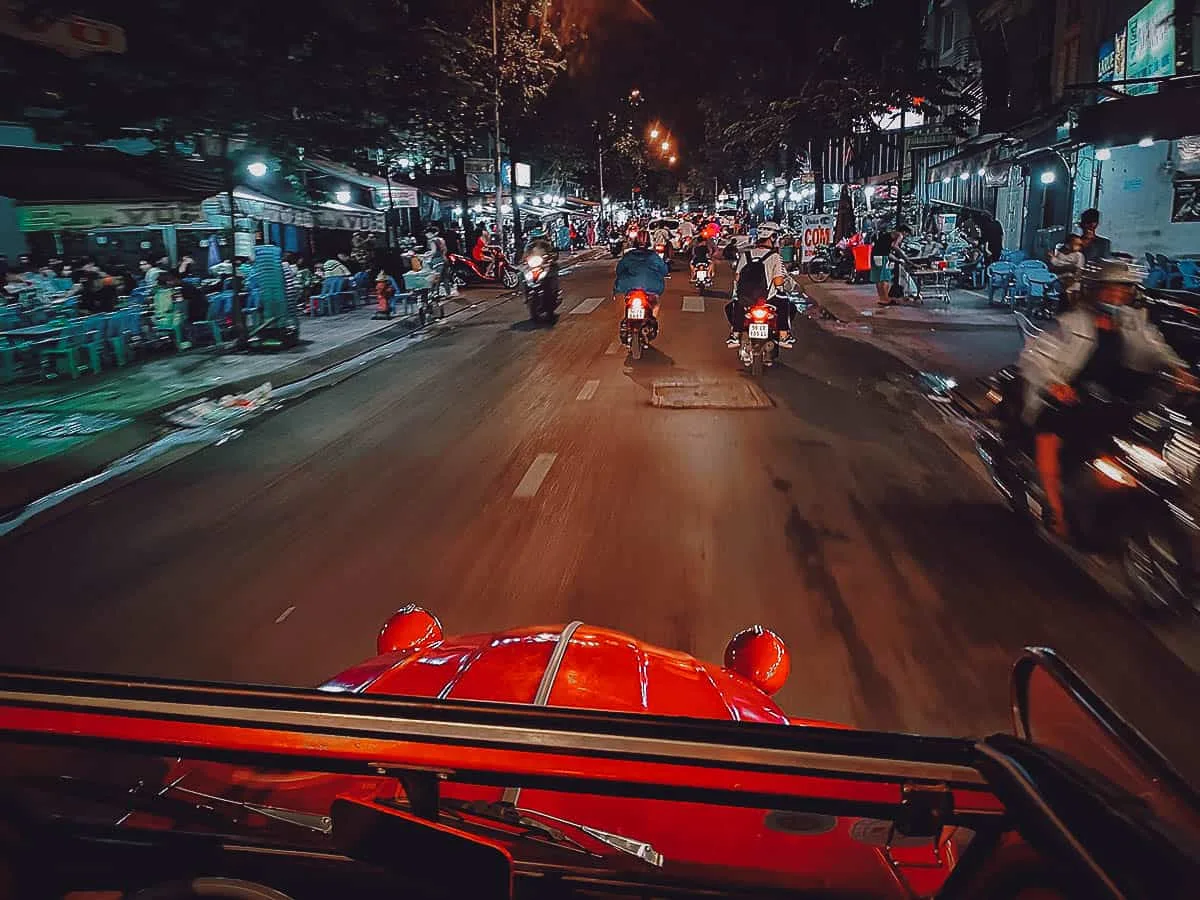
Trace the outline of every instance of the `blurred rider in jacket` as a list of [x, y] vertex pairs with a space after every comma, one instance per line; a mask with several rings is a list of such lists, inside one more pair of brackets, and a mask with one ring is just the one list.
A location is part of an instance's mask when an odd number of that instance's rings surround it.
[[525, 249], [524, 260], [527, 265], [531, 265], [531, 259], [540, 257], [543, 265], [547, 267], [548, 271], [542, 283], [545, 289], [557, 304], [559, 296], [559, 269], [558, 254], [556, 249], [549, 239], [540, 233], [529, 241]]
[[1055, 325], [1027, 344], [1020, 355], [1019, 367], [1025, 383], [1024, 422], [1035, 430], [1035, 455], [1039, 474], [1053, 518], [1053, 527], [1061, 537], [1068, 538], [1062, 491], [1061, 461], [1064, 442], [1086, 440], [1092, 427], [1097, 426], [1095, 410], [1080, 402], [1079, 388], [1088, 383], [1099, 384], [1112, 394], [1135, 401], [1150, 374], [1171, 370], [1183, 384], [1194, 389], [1197, 383], [1184, 362], [1167, 343], [1144, 309], [1132, 307], [1141, 278], [1127, 260], [1104, 259], [1084, 271], [1080, 303], [1058, 316]]
[[652, 315], [656, 315], [660, 298], [666, 288], [667, 266], [650, 245], [650, 235], [643, 229], [638, 231], [634, 247], [625, 252], [617, 266], [613, 294], [622, 299], [628, 292], [639, 289], [651, 296]]

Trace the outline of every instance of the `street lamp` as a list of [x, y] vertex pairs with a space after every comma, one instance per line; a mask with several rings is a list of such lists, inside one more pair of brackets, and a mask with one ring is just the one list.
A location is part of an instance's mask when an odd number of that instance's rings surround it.
[[342, 189], [335, 192], [335, 201], [343, 205], [349, 204], [352, 198], [351, 191], [344, 189]]
[[1040, 177], [1041, 184], [1048, 185], [1053, 184], [1056, 180], [1056, 176], [1053, 171], [1047, 170], [1042, 173]]
[[1154, 139], [1148, 136], [1144, 137], [1138, 141], [1138, 146], [1142, 148], [1146, 148], [1151, 147], [1154, 143]]
[[964, 171], [960, 175], [960, 180], [965, 181], [969, 180], [970, 176], [969, 172]]
[[260, 161], [255, 161], [250, 163], [246, 166], [247, 172], [252, 176], [258, 178], [264, 177], [267, 174], [268, 168], [266, 164]]
[[676, 156], [672, 155], [669, 159], [669, 163], [670, 165], [674, 165], [675, 164], [677, 160]]
[[650, 132], [651, 139], [656, 139], [660, 136], [660, 131], [657, 127], [653, 127]]
[[661, 142], [661, 150], [666, 154], [670, 149], [670, 143], [667, 139]]

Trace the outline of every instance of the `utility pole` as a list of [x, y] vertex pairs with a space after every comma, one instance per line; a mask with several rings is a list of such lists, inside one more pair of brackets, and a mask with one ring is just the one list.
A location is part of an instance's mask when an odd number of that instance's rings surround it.
[[494, 80], [495, 132], [495, 198], [497, 241], [503, 247], [502, 182], [501, 120], [501, 64], [498, 35], [498, 25], [497, 0], [492, 0], [492, 31], [495, 74]]
[[603, 136], [599, 131], [597, 132], [598, 146], [598, 160], [600, 204], [599, 208], [600, 214], [600, 222], [602, 226], [605, 221], [605, 210], [604, 199], [605, 195], [604, 184], [603, 155]]
[[905, 164], [905, 139], [906, 109], [907, 103], [901, 106], [898, 137], [898, 168], [896, 210], [896, 227], [899, 228], [903, 223], [903, 180]]

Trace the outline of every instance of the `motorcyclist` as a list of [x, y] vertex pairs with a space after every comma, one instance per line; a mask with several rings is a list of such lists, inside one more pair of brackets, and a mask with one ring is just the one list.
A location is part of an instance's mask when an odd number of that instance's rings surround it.
[[664, 248], [664, 258], [669, 263], [672, 249], [670, 231], [662, 225], [658, 225], [654, 230], [651, 236], [651, 240], [653, 245], [652, 249], [661, 246]]
[[479, 231], [471, 253], [472, 258], [475, 262], [485, 278], [492, 278], [496, 259], [496, 249], [488, 242], [486, 229], [482, 226]]
[[640, 289], [650, 296], [652, 315], [656, 315], [660, 298], [665, 290], [667, 273], [667, 266], [650, 245], [650, 234], [643, 229], [637, 232], [634, 246], [623, 255], [617, 266], [614, 287], [614, 296], [623, 300], [624, 295], [631, 291]]
[[524, 254], [524, 261], [528, 266], [532, 257], [540, 257], [547, 271], [542, 280], [542, 285], [557, 306], [560, 294], [558, 253], [552, 242], [540, 234], [531, 239], [526, 246]]
[[710, 265], [710, 246], [708, 241], [701, 238], [697, 238], [692, 247], [691, 258], [690, 262], [691, 276], [695, 278], [697, 268], [701, 265]]
[[1025, 386], [1023, 421], [1035, 431], [1035, 459], [1057, 534], [1069, 537], [1062, 492], [1061, 463], [1065, 444], [1073, 451], [1095, 438], [1097, 429], [1107, 426], [1095, 404], [1081, 403], [1084, 385], [1099, 385], [1115, 396], [1136, 401], [1149, 375], [1168, 369], [1183, 383], [1194, 390], [1197, 383], [1184, 362], [1166, 342], [1145, 311], [1131, 306], [1142, 279], [1126, 259], [1105, 259], [1084, 270], [1080, 302], [1056, 318], [1057, 328], [1048, 329], [1024, 347], [1018, 363]]
[[768, 220], [760, 225], [755, 246], [739, 254], [734, 282], [733, 298], [725, 307], [731, 330], [727, 343], [729, 347], [737, 347], [740, 343], [740, 330], [745, 318], [746, 307], [756, 299], [745, 295], [746, 290], [738, 291], [742, 273], [751, 262], [761, 261], [766, 277], [766, 300], [775, 306], [779, 331], [779, 346], [787, 349], [795, 345], [790, 333], [791, 306], [786, 297], [776, 303], [779, 291], [786, 281], [786, 273], [775, 243], [782, 228], [776, 223]]

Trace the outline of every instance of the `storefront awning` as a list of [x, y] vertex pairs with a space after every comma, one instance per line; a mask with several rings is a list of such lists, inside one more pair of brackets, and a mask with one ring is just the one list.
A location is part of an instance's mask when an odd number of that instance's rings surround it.
[[94, 230], [104, 228], [141, 228], [168, 225], [182, 225], [205, 221], [205, 215], [200, 202], [192, 201], [174, 202], [118, 202], [34, 204], [17, 206], [18, 228], [23, 232], [82, 230]]
[[1000, 152], [1005, 143], [1005, 136], [996, 134], [991, 134], [978, 137], [964, 145], [958, 152], [944, 160], [929, 167], [928, 174], [929, 183], [941, 182], [947, 177], [953, 179], [965, 172], [973, 173], [981, 168], [985, 168], [998, 160]]
[[352, 204], [322, 203], [315, 210], [315, 222], [318, 227], [337, 230], [372, 232], [385, 232], [384, 213], [369, 208]]
[[[301, 227], [314, 227], [314, 216], [311, 210], [285, 203], [244, 188], [236, 188], [234, 194], [238, 217], [285, 225], [293, 225]], [[203, 200], [203, 205], [206, 221], [215, 227], [228, 228], [230, 215], [228, 195], [223, 193]]]
[[363, 173], [349, 166], [320, 158], [308, 157], [304, 162], [306, 167], [319, 173], [339, 178], [349, 183], [372, 189], [386, 190], [388, 181], [384, 178]]
[[1123, 146], [1134, 144], [1147, 137], [1157, 140], [1172, 140], [1200, 133], [1200, 86], [1183, 87], [1164, 84], [1157, 93], [1141, 95], [1085, 107], [1079, 112], [1078, 121], [1071, 134], [1074, 142], [1107, 146]]

